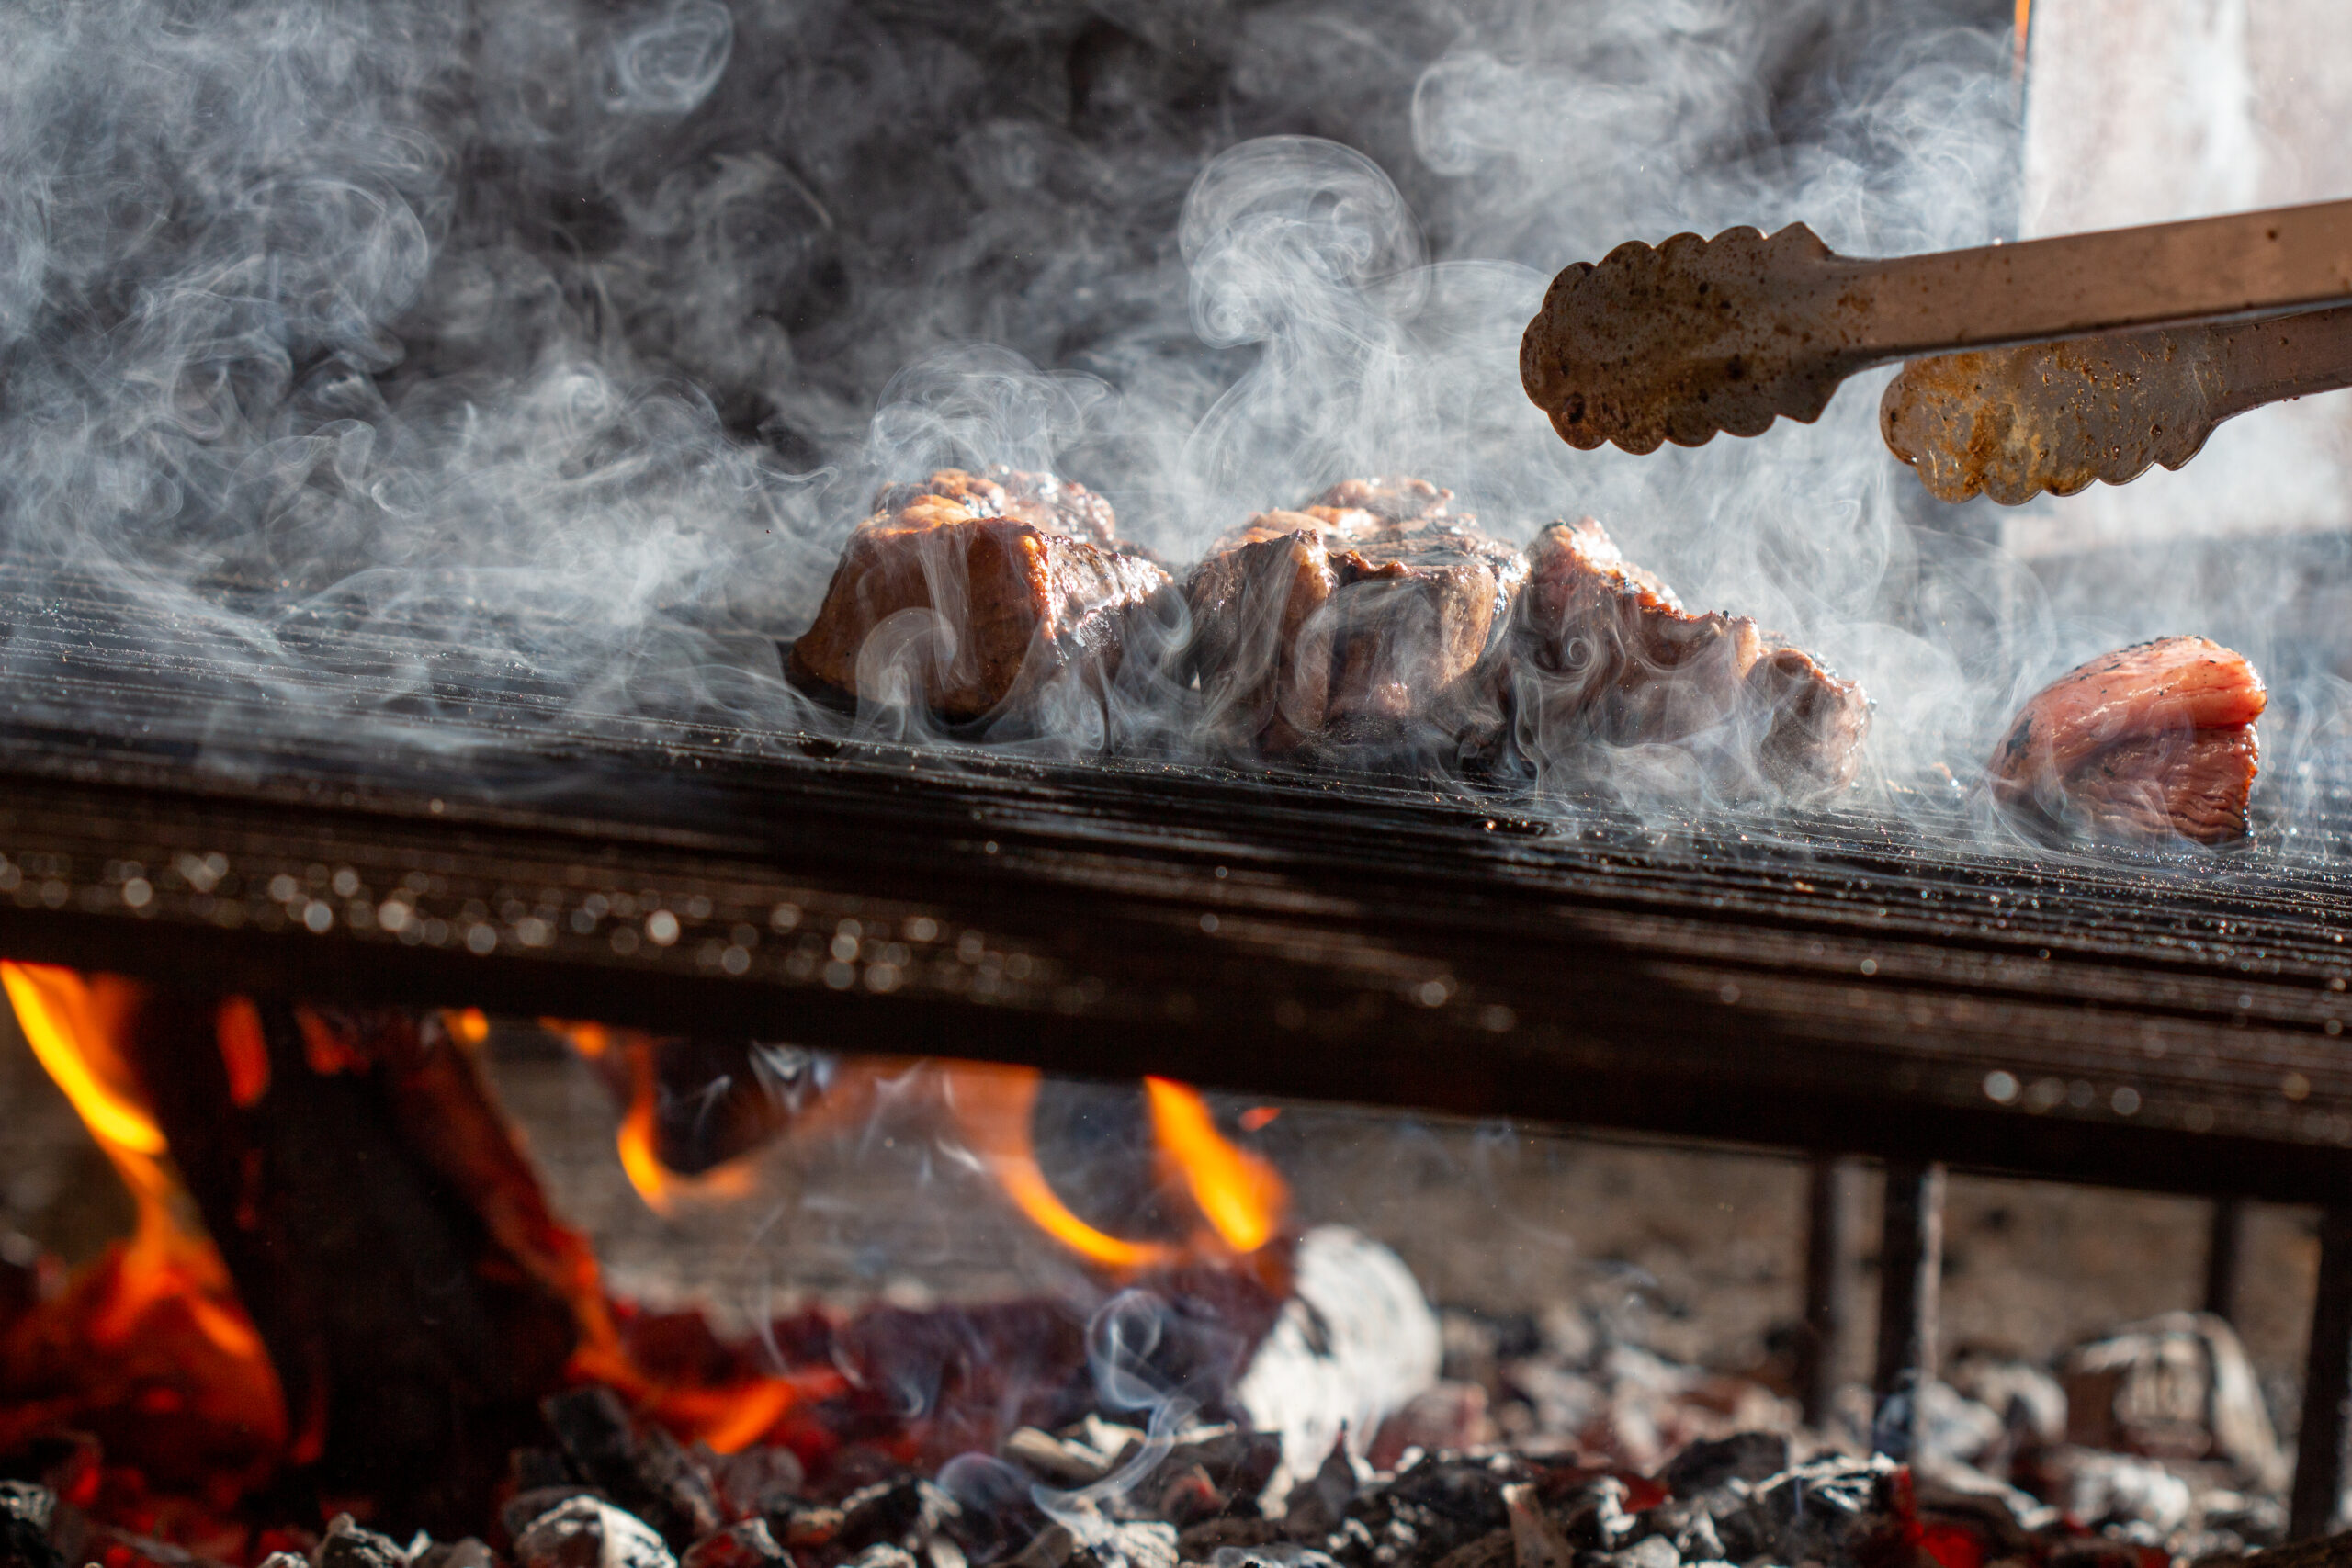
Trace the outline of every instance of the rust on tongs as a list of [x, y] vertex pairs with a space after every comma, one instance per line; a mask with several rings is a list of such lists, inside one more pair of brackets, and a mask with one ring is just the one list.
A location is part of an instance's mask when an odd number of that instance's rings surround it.
[[1718, 431], [1758, 435], [1779, 417], [1816, 420], [1845, 377], [1873, 365], [2030, 344], [2352, 306], [2352, 200], [1893, 259], [1842, 257], [1800, 223], [1769, 237], [1751, 228], [1619, 246], [1598, 265], [1578, 263], [1557, 275], [1521, 343], [1521, 382], [1566, 442], [1587, 450], [1609, 443], [1643, 454], [1668, 441], [1702, 446]]
[[2002, 504], [2022, 504], [2042, 491], [2071, 496], [2096, 480], [2124, 485], [2155, 464], [2176, 470], [2195, 457], [2222, 422], [2257, 406], [2352, 385], [2352, 307], [2256, 320], [2103, 335], [1913, 361], [1888, 385], [1880, 408], [1885, 443], [1939, 499], [1958, 503], [1983, 492]]

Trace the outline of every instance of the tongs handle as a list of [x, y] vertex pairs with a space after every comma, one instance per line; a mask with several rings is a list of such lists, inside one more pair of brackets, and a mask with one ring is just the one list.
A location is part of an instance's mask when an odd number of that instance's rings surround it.
[[1752, 228], [1731, 229], [1711, 241], [1682, 233], [1657, 247], [1628, 242], [1596, 265], [1577, 263], [1557, 275], [1521, 343], [1522, 384], [1565, 440], [1583, 449], [1611, 442], [1634, 453], [1652, 452], [1663, 441], [1702, 446], [1719, 430], [1758, 435], [1778, 416], [1815, 421], [1843, 378], [1876, 364], [1960, 351], [2352, 303], [2352, 201], [2339, 201], [1900, 258], [1867, 259], [1838, 256], [1801, 223], [1767, 237]]

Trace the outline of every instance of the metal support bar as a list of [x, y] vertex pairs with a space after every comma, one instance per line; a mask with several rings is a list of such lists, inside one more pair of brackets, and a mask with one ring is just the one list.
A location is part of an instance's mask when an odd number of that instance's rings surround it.
[[2314, 1297], [2296, 1464], [2290, 1505], [2290, 1540], [2311, 1539], [2328, 1533], [2336, 1521], [2343, 1487], [2347, 1398], [2352, 1398], [2352, 1210], [2333, 1208], [2323, 1212], [2318, 1280]]
[[1881, 1290], [1873, 1388], [1878, 1406], [1873, 1436], [1874, 1449], [1898, 1459], [1907, 1459], [1916, 1432], [1919, 1391], [1935, 1378], [1945, 1172], [1941, 1164], [1893, 1159], [1886, 1164], [1880, 1278]]
[[1808, 1172], [1804, 1314], [1796, 1343], [1796, 1385], [1807, 1424], [1819, 1427], [1827, 1419], [1835, 1394], [1845, 1341], [1846, 1315], [1842, 1280], [1844, 1261], [1849, 1252], [1849, 1213], [1844, 1192], [1845, 1162], [1833, 1156], [1819, 1153], [1810, 1158]]
[[2238, 1290], [2244, 1223], [2244, 1201], [2235, 1198], [2220, 1198], [2213, 1201], [2211, 1213], [2202, 1309], [2235, 1325], [2237, 1319]]

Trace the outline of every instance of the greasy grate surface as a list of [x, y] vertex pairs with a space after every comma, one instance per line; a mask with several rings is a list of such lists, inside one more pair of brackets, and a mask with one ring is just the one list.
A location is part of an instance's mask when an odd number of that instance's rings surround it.
[[512, 650], [561, 626], [429, 643], [390, 621], [354, 632], [327, 615], [277, 620], [274, 646], [239, 645], [198, 620], [159, 637], [102, 596], [0, 595], [6, 628], [0, 949], [184, 981], [612, 1019], [852, 1048], [994, 1056], [1108, 1077], [1159, 1070], [1234, 1088], [1918, 1156], [2124, 1184], [2309, 1199], [2352, 1174], [2352, 1072], [2339, 1038], [2352, 963], [2343, 945], [2352, 799], [2306, 780], [2302, 831], [2237, 855], [2026, 854], [1979, 842], [1951, 804], [1897, 818], [1645, 820], [1597, 805], [1123, 762], [1086, 765], [844, 742], [731, 718], [762, 700], [761, 677], [704, 672], [677, 720], [648, 720]]

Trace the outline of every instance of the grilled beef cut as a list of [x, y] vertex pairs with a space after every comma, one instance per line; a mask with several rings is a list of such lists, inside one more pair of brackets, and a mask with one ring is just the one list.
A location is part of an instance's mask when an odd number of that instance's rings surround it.
[[1760, 787], [1803, 802], [1819, 799], [1849, 786], [1857, 773], [1871, 706], [1860, 684], [1841, 679], [1809, 655], [1762, 632], [1749, 617], [1715, 613], [1690, 614], [1664, 581], [1625, 558], [1597, 520], [1546, 526], [1529, 547], [1530, 579], [1520, 614], [1518, 695], [1522, 735], [1542, 761], [1575, 770], [1599, 767], [1637, 748], [1685, 782], [1750, 794]]
[[1218, 541], [1185, 583], [1193, 626], [1192, 654], [1215, 728], [1231, 739], [1277, 756], [1321, 745], [1476, 745], [1498, 739], [1501, 728], [1500, 643], [1526, 569], [1521, 553], [1480, 532], [1473, 517], [1451, 513], [1452, 492], [1414, 479], [1343, 480], [1303, 510], [1265, 512]]
[[[821, 694], [890, 701], [915, 699], [949, 721], [983, 719], [1063, 671], [1098, 679], [1116, 671], [1129, 616], [1170, 581], [1158, 564], [1114, 545], [1114, 518], [1107, 502], [1074, 481], [997, 467], [980, 475], [944, 469], [923, 482], [888, 486], [847, 545], [814, 624], [788, 650], [786, 672], [794, 684]], [[860, 670], [891, 689], [865, 691]]]
[[1988, 782], [1996, 801], [2030, 820], [2090, 838], [2129, 840], [2177, 837], [2211, 845], [2245, 837], [2249, 793], [2260, 761], [2256, 725], [2267, 702], [2262, 679], [2244, 657], [2202, 637], [2174, 637], [2128, 647], [2079, 666], [2040, 692], [2021, 708], [1988, 765]]

